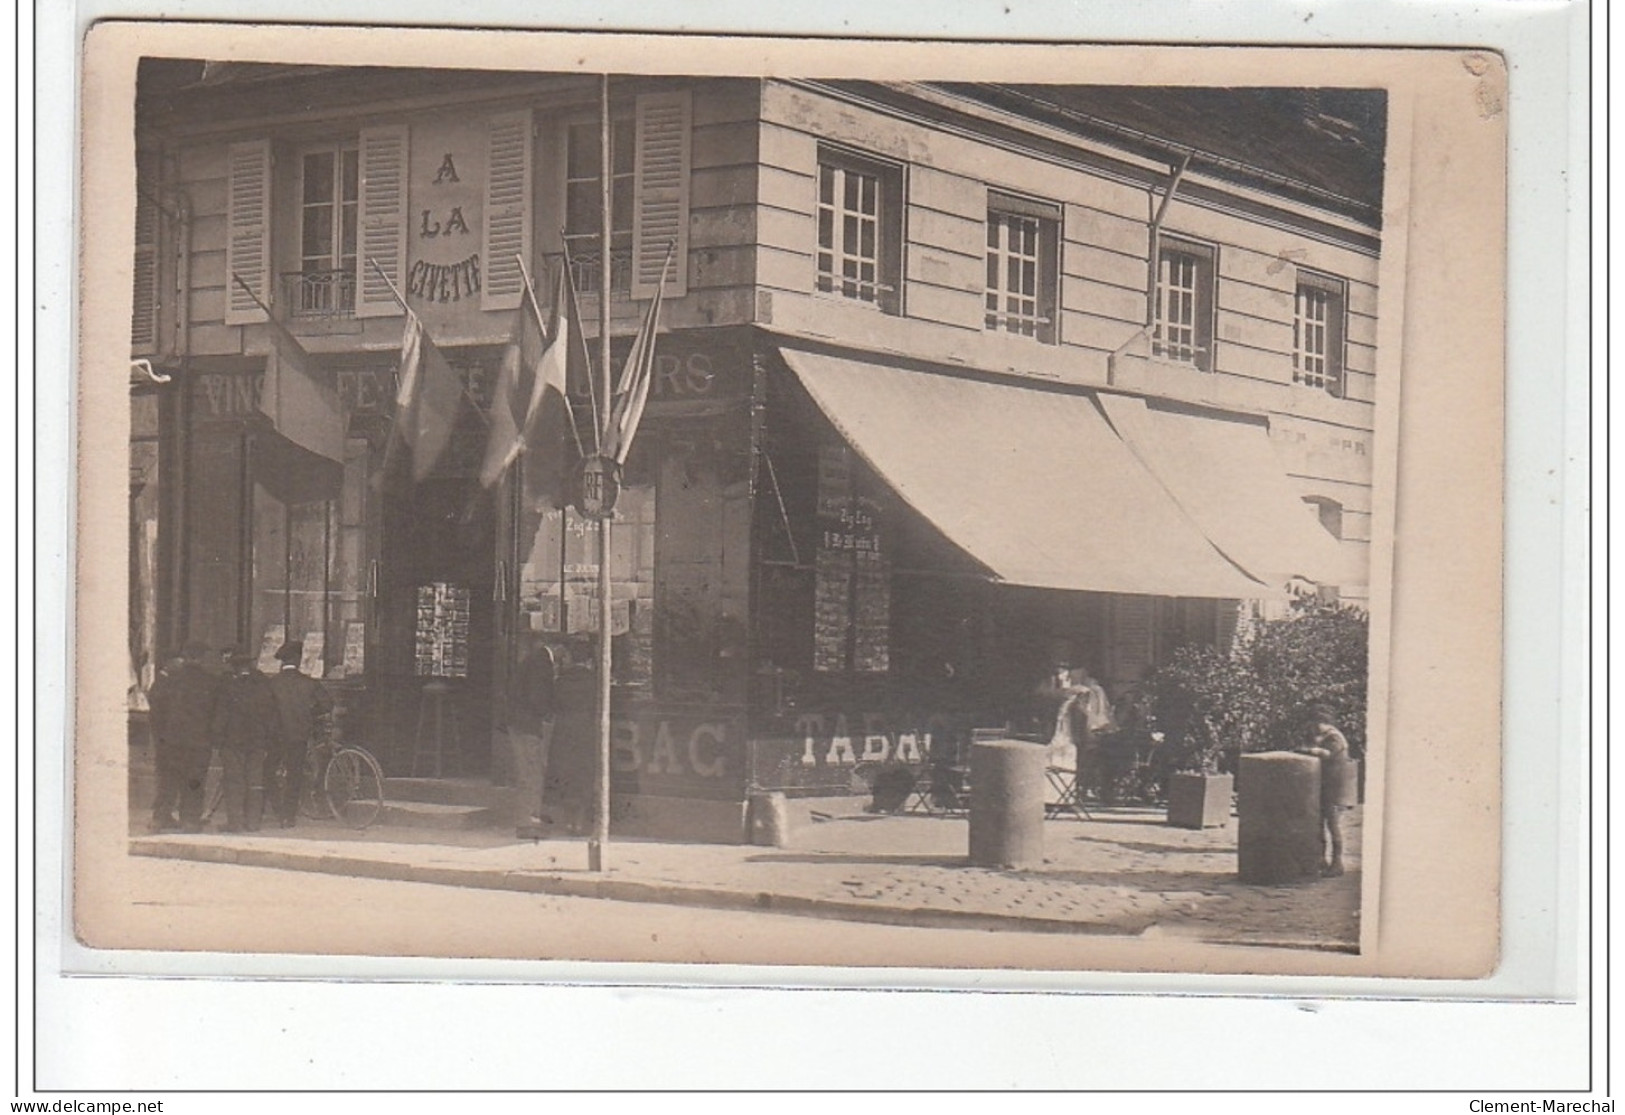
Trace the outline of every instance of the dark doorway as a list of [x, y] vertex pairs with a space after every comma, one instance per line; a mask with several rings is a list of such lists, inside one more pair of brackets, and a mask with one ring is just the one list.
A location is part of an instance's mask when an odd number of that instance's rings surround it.
[[[495, 510], [492, 495], [470, 477], [430, 477], [417, 484], [401, 477], [386, 495], [379, 589], [380, 649], [375, 722], [380, 730], [374, 742], [389, 773], [396, 776], [448, 777], [487, 775], [492, 768], [491, 719], [495, 625]], [[461, 610], [455, 631], [435, 654], [427, 654], [420, 629], [430, 620], [424, 604], [437, 590], [443, 604], [449, 593]]]

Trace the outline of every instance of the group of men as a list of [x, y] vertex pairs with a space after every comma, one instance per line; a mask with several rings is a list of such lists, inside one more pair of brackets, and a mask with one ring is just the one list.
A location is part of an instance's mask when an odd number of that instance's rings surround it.
[[268, 798], [282, 828], [295, 825], [304, 782], [307, 748], [319, 731], [331, 723], [334, 702], [320, 682], [300, 671], [305, 645], [297, 640], [284, 643], [276, 653], [279, 673], [269, 676], [259, 671], [255, 657], [237, 648], [224, 654], [224, 666], [202, 643], [189, 643], [174, 662], [161, 671], [148, 695], [158, 783], [150, 825], [156, 832], [202, 832], [204, 824], [205, 786], [214, 751], [220, 753], [223, 775], [224, 832], [248, 832], [260, 829]]

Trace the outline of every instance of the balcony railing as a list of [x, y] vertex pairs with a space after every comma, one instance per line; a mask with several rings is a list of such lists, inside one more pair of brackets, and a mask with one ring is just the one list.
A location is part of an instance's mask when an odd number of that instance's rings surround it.
[[[600, 291], [602, 278], [601, 253], [597, 251], [579, 251], [572, 247], [570, 258], [572, 267], [572, 277], [577, 293], [584, 295], [595, 295]], [[611, 250], [610, 257], [611, 299], [629, 296], [633, 266], [633, 254], [631, 249]]]
[[281, 277], [283, 298], [290, 317], [297, 319], [351, 318], [355, 314], [356, 279], [353, 270], [319, 270], [283, 273]]

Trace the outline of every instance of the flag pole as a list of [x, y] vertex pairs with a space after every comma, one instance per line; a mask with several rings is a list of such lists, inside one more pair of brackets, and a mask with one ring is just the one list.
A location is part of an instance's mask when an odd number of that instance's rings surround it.
[[[600, 410], [597, 397], [597, 385], [593, 377], [591, 354], [586, 342], [584, 321], [581, 314], [576, 288], [573, 277], [574, 273], [568, 240], [563, 238], [562, 228], [561, 237], [563, 244], [564, 276], [567, 286], [571, 310], [575, 315], [579, 336], [574, 342], [580, 346], [588, 383], [588, 391], [595, 435], [600, 427]], [[604, 410], [608, 409], [609, 401], [605, 400]]]
[[[545, 343], [551, 343], [553, 339], [541, 318], [540, 309], [536, 301], [534, 284], [522, 256], [516, 254], [515, 258], [521, 271], [531, 307], [531, 312]], [[573, 408], [568, 399], [568, 391], [566, 385], [565, 400], [565, 410], [579, 455], [585, 458], [585, 452]], [[561, 265], [568, 269], [568, 260]], [[567, 323], [563, 328], [568, 329]]]
[[[367, 260], [387, 285], [392, 295], [408, 316], [416, 317], [396, 285], [374, 257], [368, 256]], [[476, 415], [489, 427], [491, 423], [491, 417], [480, 407], [478, 398], [472, 393], [467, 382], [459, 376], [462, 395]], [[392, 424], [391, 443], [386, 446], [386, 467], [390, 458], [390, 451], [393, 447], [393, 422]]]
[[[599, 603], [598, 740], [596, 771], [596, 804], [593, 835], [589, 843], [589, 871], [602, 872], [604, 849], [608, 842], [610, 802], [612, 623], [610, 560], [612, 534], [610, 516], [606, 513], [599, 519], [598, 586]], [[612, 232], [612, 162], [609, 93], [609, 74], [601, 74], [600, 91], [601, 278], [599, 292], [599, 373], [605, 405], [600, 416], [599, 451], [608, 443], [610, 414], [611, 374], [609, 320], [609, 302], [612, 277], [611, 256]]]
[[[399, 415], [396, 408], [392, 408], [383, 458], [375, 484], [380, 490], [388, 477], [398, 454], [399, 430]], [[393, 296], [407, 314], [411, 314], [411, 310], [390, 276], [373, 257], [368, 256], [367, 261], [383, 280]]]

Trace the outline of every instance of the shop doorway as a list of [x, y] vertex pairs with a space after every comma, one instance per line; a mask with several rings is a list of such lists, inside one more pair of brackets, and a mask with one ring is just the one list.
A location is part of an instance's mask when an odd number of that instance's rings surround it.
[[381, 642], [374, 712], [376, 753], [391, 776], [480, 777], [492, 773], [493, 656], [496, 633], [495, 509], [492, 496], [471, 477], [430, 477], [417, 484], [403, 478], [385, 496], [379, 583]]

